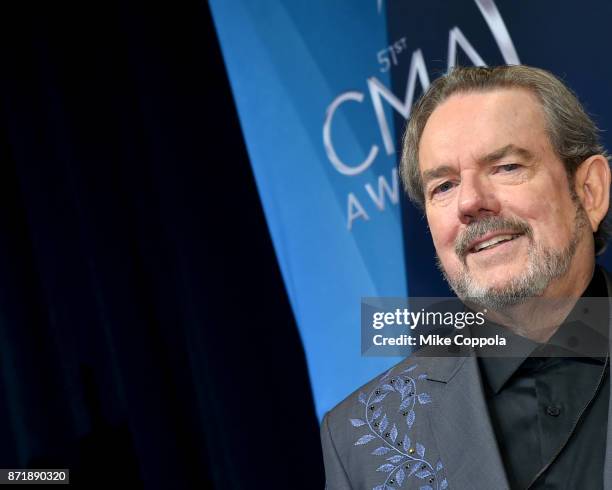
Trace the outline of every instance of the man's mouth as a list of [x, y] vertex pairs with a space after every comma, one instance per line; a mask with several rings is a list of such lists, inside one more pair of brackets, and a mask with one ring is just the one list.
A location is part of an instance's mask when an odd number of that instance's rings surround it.
[[501, 244], [506, 242], [511, 241], [523, 235], [521, 234], [506, 234], [502, 235], [498, 235], [487, 240], [478, 243], [469, 249], [469, 253], [477, 253], [482, 251], [491, 249]]

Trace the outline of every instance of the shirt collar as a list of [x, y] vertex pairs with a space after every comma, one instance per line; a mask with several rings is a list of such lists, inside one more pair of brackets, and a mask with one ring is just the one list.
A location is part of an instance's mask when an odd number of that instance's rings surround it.
[[563, 323], [547, 343], [542, 344], [513, 333], [500, 325], [489, 323], [485, 326], [487, 336], [499, 335], [505, 337], [507, 344], [503, 348], [508, 355], [500, 356], [498, 349], [496, 357], [488, 347], [476, 348], [478, 359], [485, 384], [493, 394], [498, 393], [505, 384], [529, 357], [569, 357], [580, 361], [604, 364], [608, 349], [608, 314], [607, 303], [596, 298], [607, 297], [607, 289], [603, 272], [596, 266], [593, 277], [581, 298]]

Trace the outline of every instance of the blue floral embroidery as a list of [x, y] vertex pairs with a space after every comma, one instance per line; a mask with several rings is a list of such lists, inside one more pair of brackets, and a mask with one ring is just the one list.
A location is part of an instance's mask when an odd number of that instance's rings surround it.
[[[359, 403], [365, 406], [363, 419], [350, 418], [350, 423], [355, 427], [367, 427], [369, 432], [359, 438], [353, 445], [365, 445], [376, 439], [384, 444], [373, 450], [371, 454], [377, 456], [386, 456], [386, 462], [375, 470], [387, 474], [386, 480], [371, 490], [396, 490], [395, 485], [402, 487], [405, 481], [410, 478], [423, 480], [423, 484], [418, 490], [448, 490], [448, 483], [445, 478], [441, 479], [443, 466], [440, 460], [433, 464], [425, 458], [426, 448], [416, 441], [414, 447], [408, 434], [414, 424], [416, 417], [415, 407], [418, 402], [421, 406], [432, 402], [430, 395], [424, 392], [417, 393], [417, 382], [426, 379], [427, 374], [420, 374], [415, 378], [409, 374], [416, 369], [418, 365], [412, 365], [405, 369], [398, 375], [390, 378], [393, 368], [386, 372], [379, 380], [379, 384], [368, 394], [361, 392], [358, 396]], [[392, 393], [401, 398], [398, 410], [406, 424], [405, 430], [397, 426], [383, 411], [383, 405], [377, 405]], [[404, 430], [406, 431], [401, 438], [400, 433]]]

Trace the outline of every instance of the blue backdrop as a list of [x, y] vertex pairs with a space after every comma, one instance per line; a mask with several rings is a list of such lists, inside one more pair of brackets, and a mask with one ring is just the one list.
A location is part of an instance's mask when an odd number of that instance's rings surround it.
[[396, 0], [351, 0], [296, 2], [233, 0], [209, 0], [211, 6], [253, 168], [274, 245], [305, 348], [318, 417], [360, 385], [398, 360], [393, 358], [360, 357], [359, 298], [368, 296], [443, 295], [448, 292], [434, 266], [433, 251], [422, 215], [403, 198], [396, 170], [397, 145], [412, 103], [435, 77], [456, 63], [484, 65], [525, 63], [549, 69], [567, 80], [604, 128], [610, 127], [612, 115], [609, 106], [607, 84], [612, 74], [607, 60], [609, 43], [605, 36], [612, 9], [606, 2], [590, 0], [581, 3], [552, 1], [528, 2], [481, 0], [411, 2]]

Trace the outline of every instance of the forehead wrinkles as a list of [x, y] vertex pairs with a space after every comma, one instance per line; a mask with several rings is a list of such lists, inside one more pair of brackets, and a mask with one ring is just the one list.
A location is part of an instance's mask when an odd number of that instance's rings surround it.
[[489, 152], [496, 146], [512, 143], [522, 146], [529, 145], [533, 151], [539, 152], [547, 148], [553, 151], [549, 138], [547, 120], [540, 102], [536, 95], [525, 89], [501, 89], [485, 92], [475, 92], [454, 94], [436, 108], [428, 119], [420, 139], [418, 152], [421, 175], [424, 168], [444, 164], [455, 165], [472, 161]]

